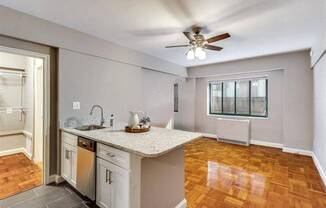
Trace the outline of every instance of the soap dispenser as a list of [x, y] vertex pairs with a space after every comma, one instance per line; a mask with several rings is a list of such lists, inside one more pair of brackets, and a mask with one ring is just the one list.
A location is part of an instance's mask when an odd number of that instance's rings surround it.
[[109, 124], [110, 128], [113, 128], [114, 124], [114, 116], [112, 113], [109, 120]]

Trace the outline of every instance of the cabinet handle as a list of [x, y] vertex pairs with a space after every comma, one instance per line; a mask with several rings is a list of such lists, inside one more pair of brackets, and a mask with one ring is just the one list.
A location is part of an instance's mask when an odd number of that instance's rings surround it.
[[108, 180], [108, 174], [109, 170], [106, 170], [106, 177], [105, 181], [107, 184]]
[[68, 159], [69, 159], [69, 150], [65, 150], [65, 158]]
[[108, 170], [106, 170], [106, 183], [107, 183], [111, 184], [112, 182], [112, 177], [111, 179], [112, 175], [112, 171]]
[[112, 171], [109, 171], [109, 184], [112, 184]]
[[111, 153], [107, 153], [107, 156], [112, 157], [112, 158], [116, 156], [115, 155]]

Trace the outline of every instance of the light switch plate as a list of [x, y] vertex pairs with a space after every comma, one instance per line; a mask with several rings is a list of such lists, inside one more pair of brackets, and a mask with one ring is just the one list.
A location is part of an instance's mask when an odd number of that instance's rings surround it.
[[73, 102], [73, 110], [79, 110], [80, 108], [80, 102]]

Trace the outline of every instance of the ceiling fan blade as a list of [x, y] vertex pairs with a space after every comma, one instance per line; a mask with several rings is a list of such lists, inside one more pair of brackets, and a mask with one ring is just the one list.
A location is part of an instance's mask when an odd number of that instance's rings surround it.
[[191, 45], [186, 44], [188, 45], [181, 45], [169, 46], [164, 47], [166, 48], [170, 48], [183, 47], [187, 47]]
[[215, 42], [218, 41], [231, 37], [232, 36], [228, 33], [223, 34], [219, 35], [206, 39], [208, 40], [205, 40], [209, 43]]
[[204, 48], [210, 50], [220, 51], [224, 48], [220, 47], [211, 45], [206, 45], [208, 44], [204, 45]]
[[183, 33], [187, 38], [188, 39], [191, 41], [195, 40], [195, 39], [192, 33], [190, 32], [183, 32]]

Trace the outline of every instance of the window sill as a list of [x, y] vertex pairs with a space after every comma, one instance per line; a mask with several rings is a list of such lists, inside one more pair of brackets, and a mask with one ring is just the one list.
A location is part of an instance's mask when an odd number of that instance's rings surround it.
[[262, 117], [256, 116], [258, 117], [252, 116], [245, 116], [229, 115], [225, 115], [211, 114], [207, 114], [208, 117], [213, 117], [226, 118], [230, 119], [232, 118], [239, 119], [243, 118], [241, 119], [248, 119], [263, 120], [269, 120], [269, 117]]

